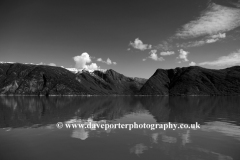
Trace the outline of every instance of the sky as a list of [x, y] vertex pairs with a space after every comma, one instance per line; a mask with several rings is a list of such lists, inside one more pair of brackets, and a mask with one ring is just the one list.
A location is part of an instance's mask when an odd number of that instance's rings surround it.
[[130, 77], [136, 77], [149, 78], [158, 68], [169, 69], [178, 67], [199, 66], [207, 68], [218, 69], [225, 68], [240, 64], [240, 0], [147, 0], [76, 0], [78, 1], [70, 0], [2, 0], [0, 3], [0, 62], [12, 62], [42, 64], [55, 66], [62, 66], [66, 68], [111, 69]]

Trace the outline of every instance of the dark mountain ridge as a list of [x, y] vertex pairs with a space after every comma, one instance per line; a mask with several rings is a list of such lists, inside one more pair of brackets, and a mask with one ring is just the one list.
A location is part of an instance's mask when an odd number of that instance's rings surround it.
[[197, 66], [169, 69], [157, 69], [155, 73], [148, 79], [127, 77], [111, 69], [104, 71], [97, 70], [93, 71], [82, 70], [81, 72], [74, 73], [64, 68], [54, 66], [38, 65], [14, 63], [0, 63], [0, 95], [35, 95], [39, 96], [44, 95], [44, 96], [53, 95], [162, 95], [172, 96], [193, 95], [240, 95], [240, 66], [237, 66], [219, 70], [208, 69]]
[[140, 90], [140, 94], [147, 95], [240, 95], [240, 66], [236, 66], [220, 70], [208, 69], [197, 66], [190, 66], [192, 67], [187, 67], [171, 69], [167, 70], [159, 69], [153, 74], [143, 86]]
[[127, 77], [115, 71], [110, 69], [105, 72], [97, 71], [91, 72], [83, 70], [82, 72], [74, 73], [66, 69], [61, 67], [41, 65], [24, 64], [16, 63], [2, 63], [0, 66], [0, 94], [3, 95], [47, 95], [45, 96], [52, 95], [130, 95], [135, 94], [139, 91], [146, 79]]

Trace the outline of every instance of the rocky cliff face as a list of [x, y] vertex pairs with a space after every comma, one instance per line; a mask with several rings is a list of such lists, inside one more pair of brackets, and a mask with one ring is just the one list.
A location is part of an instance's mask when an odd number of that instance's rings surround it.
[[220, 70], [216, 70], [203, 68], [196, 66], [192, 67], [188, 67], [172, 69], [167, 70], [159, 69], [155, 72], [153, 76], [149, 78], [149, 79], [143, 86], [140, 91], [141, 94], [146, 95], [240, 95], [240, 66], [237, 66], [225, 69]]
[[142, 79], [136, 79], [127, 77], [112, 70], [107, 70], [105, 73], [100, 71], [96, 71], [92, 72], [85, 71], [76, 74], [69, 71], [61, 67], [39, 65], [23, 64], [16, 63], [12, 64], [8, 63], [0, 64], [0, 94], [5, 95], [98, 95], [121, 94], [134, 94], [141, 88], [143, 84], [146, 80]]

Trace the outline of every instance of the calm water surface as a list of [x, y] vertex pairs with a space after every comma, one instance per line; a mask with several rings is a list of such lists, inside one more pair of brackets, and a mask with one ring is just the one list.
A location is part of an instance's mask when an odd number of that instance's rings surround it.
[[[0, 97], [0, 160], [20, 159], [25, 160], [32, 159], [36, 160], [89, 159], [118, 160], [150, 159], [163, 160], [240, 160], [240, 97], [47, 97]], [[70, 122], [77, 121], [83, 123], [98, 123], [113, 124], [118, 123], [127, 124], [131, 124], [135, 122], [140, 124], [145, 123], [153, 124], [169, 122], [189, 124], [197, 122], [202, 125], [200, 129], [178, 129], [174, 130], [170, 129], [165, 130], [161, 129], [152, 130], [148, 129], [132, 129], [131, 131], [127, 129], [67, 129], [65, 128], [59, 129], [55, 126], [57, 122]]]

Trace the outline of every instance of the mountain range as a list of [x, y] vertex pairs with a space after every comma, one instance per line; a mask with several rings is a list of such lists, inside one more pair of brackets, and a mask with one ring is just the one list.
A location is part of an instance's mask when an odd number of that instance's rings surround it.
[[61, 95], [150, 95], [173, 96], [198, 95], [240, 95], [240, 66], [236, 66], [220, 70], [208, 69], [197, 66], [169, 69], [157, 69], [153, 75], [148, 79], [125, 76], [111, 69], [107, 70], [73, 70], [55, 66], [39, 65], [15, 63], [0, 63], [0, 95], [34, 95], [38, 96]]

